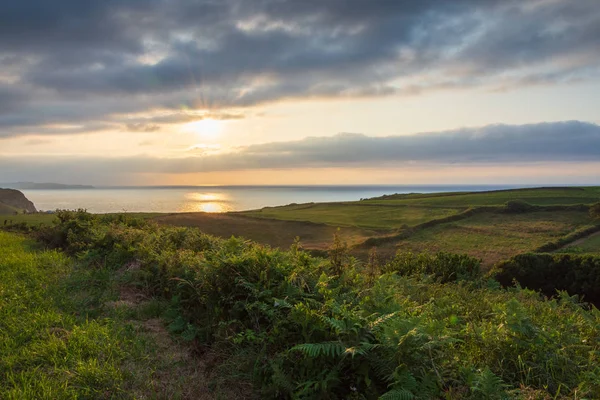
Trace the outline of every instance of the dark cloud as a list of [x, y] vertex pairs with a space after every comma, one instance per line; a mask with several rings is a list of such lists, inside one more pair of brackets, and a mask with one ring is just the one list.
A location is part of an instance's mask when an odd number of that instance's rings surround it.
[[126, 128], [128, 131], [135, 132], [155, 132], [159, 130], [160, 130], [160, 126], [151, 124], [135, 123], [128, 123], [130, 124], [126, 124]]
[[524, 85], [546, 85], [598, 78], [600, 61], [600, 8], [595, 0], [420, 0], [253, 0], [76, 0], [36, 1], [6, 0], [0, 8], [0, 67], [0, 114], [0, 137], [34, 132], [37, 126], [90, 120], [107, 123], [158, 125], [152, 121], [116, 121], [116, 115], [159, 109], [178, 110], [182, 107], [218, 110], [292, 98], [381, 96], [418, 94], [428, 90], [461, 87], [488, 87], [502, 91]]
[[404, 136], [371, 137], [360, 134], [345, 133], [330, 137], [310, 137], [299, 141], [267, 143], [238, 148], [230, 152], [215, 155], [211, 148], [198, 149], [204, 155], [181, 158], [158, 158], [143, 156], [116, 158], [20, 158], [0, 157], [0, 182], [23, 178], [11, 175], [11, 171], [18, 171], [19, 175], [31, 180], [48, 179], [48, 174], [54, 174], [59, 177], [76, 171], [77, 179], [89, 181], [89, 176], [105, 182], [122, 180], [135, 174], [177, 174], [207, 172], [270, 169], [339, 167], [344, 168], [399, 168], [409, 165], [457, 165], [472, 166], [490, 164], [520, 163], [600, 162], [600, 126], [595, 124], [573, 121], [524, 125], [491, 125], [482, 127]]

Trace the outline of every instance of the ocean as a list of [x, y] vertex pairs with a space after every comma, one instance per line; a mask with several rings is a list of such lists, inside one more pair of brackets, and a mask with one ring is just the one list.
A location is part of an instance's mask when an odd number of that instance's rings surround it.
[[94, 213], [135, 212], [158, 212], [162, 213], [185, 212], [222, 212], [246, 210], [296, 203], [350, 201], [397, 193], [429, 193], [455, 191], [483, 191], [515, 188], [524, 186], [495, 185], [348, 185], [346, 186], [165, 186], [143, 187], [99, 187], [91, 189], [21, 190], [35, 205], [38, 210], [75, 209], [82, 208]]

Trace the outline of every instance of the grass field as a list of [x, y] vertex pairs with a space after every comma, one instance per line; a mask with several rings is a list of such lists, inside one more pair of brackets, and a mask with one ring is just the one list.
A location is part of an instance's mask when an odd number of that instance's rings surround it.
[[518, 189], [514, 190], [494, 191], [471, 193], [449, 193], [394, 195], [363, 201], [370, 204], [382, 204], [415, 205], [435, 207], [464, 207], [479, 206], [502, 205], [508, 201], [515, 200], [522, 200], [535, 205], [556, 205], [591, 204], [600, 201], [600, 187], [561, 187], [556, 188]]
[[64, 255], [55, 251], [41, 251], [33, 241], [20, 236], [0, 231], [0, 399], [68, 399], [83, 398], [92, 399], [127, 398], [179, 398], [195, 390], [199, 399], [211, 398], [204, 395], [207, 391], [205, 383], [195, 371], [200, 369], [182, 347], [173, 342], [158, 316], [162, 306], [154, 302], [138, 302], [126, 288], [119, 285], [118, 274], [103, 268], [79, 268]]
[[393, 250], [419, 252], [426, 251], [430, 252], [443, 251], [468, 254], [482, 259], [485, 266], [491, 266], [496, 262], [522, 252], [531, 251], [542, 245], [565, 235], [582, 226], [589, 224], [591, 220], [586, 212], [537, 212], [521, 214], [502, 214], [490, 213], [478, 214], [463, 220], [444, 224], [421, 230], [406, 239], [401, 240], [392, 245], [385, 245], [388, 250], [393, 246]]
[[244, 212], [243, 215], [259, 218], [264, 218], [299, 221], [305, 221], [328, 224], [333, 226], [348, 227], [352, 226], [361, 228], [386, 230], [404, 227], [411, 227], [428, 221], [432, 219], [440, 218], [455, 214], [461, 210], [452, 208], [405, 207], [380, 205], [372, 205], [357, 203], [318, 203], [311, 204], [264, 208], [259, 210]]

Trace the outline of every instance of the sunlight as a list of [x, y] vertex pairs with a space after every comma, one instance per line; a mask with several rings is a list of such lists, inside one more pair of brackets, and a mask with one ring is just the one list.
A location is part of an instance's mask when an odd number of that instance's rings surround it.
[[210, 118], [204, 119], [188, 123], [184, 125], [185, 130], [189, 132], [194, 133], [204, 138], [214, 138], [218, 136], [221, 132], [223, 127], [223, 121]]
[[197, 212], [218, 213], [232, 211], [232, 206], [228, 197], [222, 193], [204, 193], [192, 192], [185, 195], [185, 202], [178, 211], [183, 212]]

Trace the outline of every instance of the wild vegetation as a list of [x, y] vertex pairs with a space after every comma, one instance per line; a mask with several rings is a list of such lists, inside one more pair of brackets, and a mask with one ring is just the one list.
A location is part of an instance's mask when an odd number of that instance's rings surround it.
[[491, 274], [497, 281], [506, 286], [512, 285], [514, 281], [525, 287], [541, 291], [548, 296], [554, 296], [557, 290], [564, 290], [581, 296], [590, 302], [600, 306], [600, 258], [588, 255], [554, 254], [522, 254], [496, 265]]
[[237, 238], [222, 240], [193, 229], [161, 227], [150, 222], [123, 216], [96, 216], [81, 212], [59, 212], [55, 224], [36, 231], [37, 238], [51, 247], [56, 247], [78, 259], [83, 271], [128, 269], [126, 284], [168, 306], [161, 314], [171, 331], [200, 349], [208, 347], [216, 355], [216, 388], [249, 382], [258, 398], [495, 399], [597, 398], [600, 393], [600, 334], [600, 312], [561, 291], [549, 301], [534, 291], [517, 287], [502, 289], [499, 283], [482, 276], [477, 259], [442, 253], [435, 255], [400, 255], [388, 263], [379, 264], [375, 251], [364, 264], [350, 256], [341, 237], [335, 239], [328, 258], [315, 258], [303, 251], [299, 242], [287, 250], [272, 249]]

